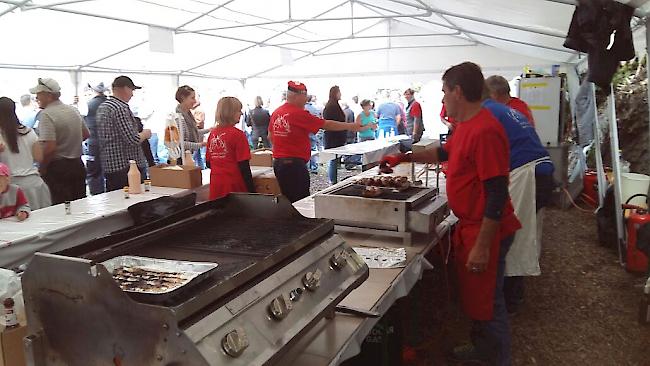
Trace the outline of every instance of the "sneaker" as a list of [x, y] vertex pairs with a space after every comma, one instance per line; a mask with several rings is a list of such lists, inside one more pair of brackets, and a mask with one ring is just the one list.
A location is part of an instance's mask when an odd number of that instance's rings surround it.
[[458, 363], [464, 365], [474, 365], [479, 366], [488, 365], [486, 358], [478, 352], [474, 345], [469, 343], [455, 347], [452, 351], [447, 354], [447, 360], [449, 361]]

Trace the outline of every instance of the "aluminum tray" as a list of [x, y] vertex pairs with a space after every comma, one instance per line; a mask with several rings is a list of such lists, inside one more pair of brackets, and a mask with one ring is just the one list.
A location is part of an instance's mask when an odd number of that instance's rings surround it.
[[[123, 289], [124, 291], [142, 299], [152, 299], [165, 300], [170, 297], [173, 296], [174, 292], [185, 286], [189, 286], [193, 283], [198, 283], [217, 267], [217, 263], [181, 261], [146, 257], [131, 256], [117, 256], [101, 263], [111, 274], [123, 267], [134, 269], [141, 269], [149, 272], [148, 275], [159, 273], [165, 273], [173, 275], [175, 282], [164, 287]], [[147, 281], [146, 277], [143, 281]], [[137, 275], [132, 278], [137, 278]]]

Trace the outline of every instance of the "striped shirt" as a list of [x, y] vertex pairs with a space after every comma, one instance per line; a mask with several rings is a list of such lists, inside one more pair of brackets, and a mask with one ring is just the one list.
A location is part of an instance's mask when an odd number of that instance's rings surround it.
[[140, 139], [135, 119], [127, 103], [115, 97], [110, 97], [107, 101], [101, 104], [97, 111], [97, 125], [100, 148], [101, 164], [105, 173], [113, 173], [124, 170], [129, 169], [129, 160], [135, 160], [139, 168], [144, 168], [148, 165], [140, 144]]

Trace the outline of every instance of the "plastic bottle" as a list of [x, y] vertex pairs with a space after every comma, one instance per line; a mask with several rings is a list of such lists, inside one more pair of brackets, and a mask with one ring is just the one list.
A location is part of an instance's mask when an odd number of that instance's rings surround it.
[[136, 164], [135, 160], [129, 160], [130, 166], [129, 170], [127, 174], [129, 186], [129, 194], [138, 194], [142, 193], [141, 180], [141, 175], [139, 170]]
[[19, 326], [18, 320], [14, 308], [15, 302], [10, 296], [3, 301], [4, 309], [4, 320], [5, 330], [16, 328]]
[[264, 147], [263, 139], [261, 136], [258, 138], [257, 147], [259, 149], [263, 149]]
[[392, 127], [391, 126], [389, 136], [392, 137], [396, 136], [395, 135], [395, 129]]
[[195, 166], [195, 164], [193, 160], [191, 152], [188, 150], [187, 149], [184, 153], [183, 160], [183, 165], [190, 166]]

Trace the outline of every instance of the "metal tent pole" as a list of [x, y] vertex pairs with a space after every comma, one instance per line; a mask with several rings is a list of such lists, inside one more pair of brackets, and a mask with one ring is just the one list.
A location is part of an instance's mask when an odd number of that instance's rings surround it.
[[620, 163], [619, 148], [619, 139], [618, 135], [614, 92], [613, 85], [610, 84], [610, 94], [608, 98], [609, 119], [610, 145], [611, 150], [612, 166], [615, 179], [614, 190], [615, 201], [616, 223], [618, 242], [617, 249], [618, 247], [619, 261], [622, 266], [623, 263], [622, 245], [628, 245], [624, 240], [623, 212], [622, 207], [622, 196]]
[[[646, 80], [650, 80], [650, 74], [649, 70], [650, 60], [650, 26], [648, 26], [648, 21], [650, 21], [650, 17], [645, 18], [646, 24], [646, 76]], [[649, 117], [650, 119], [650, 87], [648, 87], [648, 91]], [[650, 135], [649, 135], [648, 143], [650, 147]], [[650, 159], [648, 159], [648, 164], [650, 164]], [[648, 194], [650, 197], [650, 190]], [[650, 199], [647, 200], [650, 202]]]
[[608, 184], [607, 183], [602, 159], [601, 150], [601, 140], [599, 124], [598, 119], [598, 114], [596, 102], [595, 85], [594, 83], [589, 83], [591, 84], [593, 103], [594, 108], [593, 109], [595, 125], [594, 128], [594, 143], [596, 163], [598, 187], [599, 208], [602, 208], [604, 204], [604, 199]]

